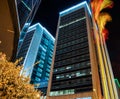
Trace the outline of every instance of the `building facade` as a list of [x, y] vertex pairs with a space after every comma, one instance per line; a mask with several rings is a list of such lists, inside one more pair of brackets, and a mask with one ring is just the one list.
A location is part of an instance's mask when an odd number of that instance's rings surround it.
[[[21, 73], [26, 76], [29, 76], [31, 79], [30, 83], [37, 85], [37, 86], [34, 87], [40, 89], [46, 94], [46, 91], [48, 83], [50, 71], [50, 67], [51, 65], [53, 52], [54, 44], [54, 40], [55, 40], [51, 34], [43, 27], [38, 23], [34, 25], [29, 27], [27, 33], [26, 33], [23, 41], [21, 45], [21, 46], [18, 51], [17, 58], [23, 58], [20, 64], [23, 64], [23, 68]], [[39, 85], [41, 86], [38, 86]]]
[[18, 16], [19, 15], [20, 29], [22, 30], [24, 26], [25, 25], [27, 25], [24, 23], [27, 23], [28, 26], [28, 22], [30, 24], [33, 19], [38, 8], [40, 4], [41, 0], [17, 0]]
[[41, 2], [41, 0], [17, 0], [17, 6], [19, 19], [20, 27], [20, 35], [18, 45], [18, 50], [19, 48], [20, 47], [23, 40], [26, 32], [27, 32], [27, 30], [31, 23], [36, 13]]
[[[103, 76], [107, 77], [109, 76], [105, 74], [102, 74], [104, 65], [107, 66], [106, 64], [102, 64], [102, 66], [100, 62], [101, 58], [101, 54], [105, 54], [105, 51], [102, 49], [99, 50], [97, 46], [101, 46], [100, 43], [97, 45], [98, 41], [96, 42], [97, 37], [96, 32], [98, 35], [98, 30], [97, 26], [93, 21], [91, 12], [87, 2], [85, 2], [85, 1], [81, 3], [72, 7], [61, 12], [60, 13], [57, 31], [55, 47], [54, 55], [52, 63], [51, 72], [50, 76], [48, 89], [47, 94], [47, 98], [50, 99], [103, 99], [103, 97], [106, 99], [116, 99], [118, 98], [113, 98], [114, 96], [109, 93], [109, 87], [110, 89], [109, 83], [110, 82], [104, 79], [103, 80]], [[108, 86], [106, 85], [108, 89], [106, 92], [105, 82]], [[105, 56], [106, 62], [107, 60]], [[112, 85], [113, 82], [110, 83]], [[113, 86], [115, 86], [114, 83]], [[103, 71], [106, 72], [108, 71]], [[111, 80], [113, 79], [112, 77]]]
[[[0, 51], [6, 54], [6, 55], [10, 60], [14, 61], [16, 57], [17, 50], [18, 44], [20, 33], [21, 32], [27, 31], [26, 30], [30, 24], [33, 19], [36, 12], [40, 4], [41, 0], [3, 0], [5, 1], [0, 1], [0, 20], [1, 24], [0, 25]], [[24, 37], [24, 32], [21, 37], [21, 38]], [[7, 38], [7, 43], [6, 41]], [[23, 28], [24, 26], [24, 30]]]

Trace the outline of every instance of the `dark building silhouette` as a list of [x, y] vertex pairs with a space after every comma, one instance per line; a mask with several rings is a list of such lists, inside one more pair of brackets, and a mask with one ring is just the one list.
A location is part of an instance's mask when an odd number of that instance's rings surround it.
[[19, 26], [18, 18], [17, 9], [16, 0], [1, 0], [0, 3], [0, 52], [1, 52], [5, 53], [7, 57], [11, 60], [14, 60], [16, 55], [17, 49], [17, 44], [19, 36], [19, 31], [20, 33]]
[[103, 40], [103, 39], [99, 33], [97, 25], [92, 17], [91, 11], [87, 3], [84, 1], [72, 7], [61, 12], [60, 12], [57, 31], [56, 39], [55, 48], [52, 66], [51, 72], [48, 89], [47, 96], [48, 99], [104, 99], [102, 98], [109, 99], [118, 99], [118, 97], [116, 87], [113, 79], [113, 75], [111, 69], [111, 67], [108, 55], [105, 44]]
[[40, 4], [41, 0], [17, 0], [18, 16], [19, 15], [20, 29], [22, 30], [25, 24], [25, 23], [30, 24], [31, 23], [33, 19]]

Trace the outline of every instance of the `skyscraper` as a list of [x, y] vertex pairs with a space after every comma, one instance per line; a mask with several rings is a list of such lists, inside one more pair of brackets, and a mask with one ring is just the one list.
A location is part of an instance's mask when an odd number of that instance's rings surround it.
[[[94, 22], [92, 16], [91, 11], [87, 3], [83, 2], [79, 4], [72, 7], [61, 12], [60, 13], [57, 31], [55, 47], [54, 55], [52, 63], [51, 71], [48, 89], [47, 95], [48, 99], [103, 99], [103, 97], [106, 99], [118, 99], [116, 94], [115, 93], [116, 89], [114, 89], [113, 86], [116, 87], [114, 83], [113, 81], [112, 83], [113, 76], [111, 76], [112, 74], [108, 73], [106, 66], [110, 66], [108, 56], [105, 49], [98, 48], [98, 46], [103, 46], [104, 44], [99, 43], [98, 40], [98, 35], [100, 35], [97, 26]], [[107, 63], [106, 65], [103, 61], [104, 61], [108, 62]], [[110, 74], [111, 79], [107, 76]], [[109, 81], [108, 81], [106, 77], [108, 77], [109, 79]], [[111, 93], [113, 88], [114, 91]], [[110, 84], [111, 86], [112, 88], [110, 88]], [[100, 36], [99, 39], [101, 39]], [[102, 69], [105, 68], [105, 70]]]
[[[40, 86], [35, 86], [35, 88], [42, 89], [42, 90], [46, 95], [46, 91], [48, 83], [49, 78], [50, 68], [52, 60], [53, 51], [54, 45], [54, 40], [55, 40], [51, 34], [43, 27], [38, 23], [34, 25], [29, 27], [22, 44], [21, 45], [20, 49], [18, 51], [17, 58], [21, 58], [22, 56], [23, 60], [19, 63], [24, 65], [22, 66], [24, 66], [21, 73], [25, 75], [25, 76], [29, 76], [31, 79], [30, 83], [35, 84], [40, 84]], [[37, 64], [35, 63], [38, 62]]]
[[[7, 57], [12, 60], [15, 60], [17, 51], [18, 43], [21, 30], [22, 32], [26, 31], [32, 20], [33, 19], [36, 12], [38, 8], [41, 1], [42, 0], [3, 0], [5, 1], [0, 1], [0, 23], [1, 21], [0, 26], [0, 51], [6, 54]], [[24, 37], [23, 33], [21, 38]], [[7, 42], [6, 40], [7, 38]]]
[[17, 0], [18, 16], [19, 14], [19, 17], [20, 27], [21, 31], [24, 26], [25, 25], [27, 25], [25, 23], [29, 24], [28, 23], [30, 24], [33, 19], [38, 8], [40, 4], [41, 0]]
[[34, 17], [41, 2], [41, 0], [18, 0], [17, 2], [17, 6], [19, 18], [20, 28], [20, 35], [18, 45], [18, 50], [19, 48], [20, 47], [26, 32], [32, 21]]

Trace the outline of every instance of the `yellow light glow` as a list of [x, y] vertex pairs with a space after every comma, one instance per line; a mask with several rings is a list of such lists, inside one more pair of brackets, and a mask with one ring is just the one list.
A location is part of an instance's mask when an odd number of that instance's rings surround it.
[[103, 34], [105, 40], [107, 37], [106, 37], [108, 32], [107, 31], [105, 28], [105, 26], [107, 22], [112, 20], [112, 19], [108, 13], [106, 13], [100, 12], [104, 9], [107, 8], [111, 8], [113, 4], [114, 3], [110, 0], [92, 0], [91, 4], [93, 15], [95, 20], [98, 25], [100, 32], [101, 33]]

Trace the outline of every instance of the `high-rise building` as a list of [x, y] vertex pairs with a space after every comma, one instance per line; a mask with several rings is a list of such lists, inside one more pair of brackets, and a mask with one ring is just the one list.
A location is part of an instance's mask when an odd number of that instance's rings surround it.
[[18, 18], [17, 11], [16, 0], [0, 0], [0, 52], [1, 52], [5, 53], [7, 57], [11, 60], [15, 60], [14, 59], [16, 55], [17, 49], [17, 44], [19, 36], [19, 31], [20, 33], [19, 28]]
[[46, 91], [48, 84], [49, 77], [51, 65], [53, 53], [54, 43], [55, 40], [53, 36], [43, 27], [38, 23], [29, 27], [27, 33], [26, 33], [22, 44], [18, 51], [17, 58], [23, 58], [20, 64], [24, 64], [22, 65], [24, 66], [21, 73], [26, 76], [29, 76], [31, 79], [30, 83], [39, 85], [40, 83], [40, 86], [35, 86], [35, 88], [41, 89], [43, 92], [44, 93], [46, 94]]
[[23, 36], [24, 38], [24, 30], [25, 32], [33, 19], [36, 12], [40, 4], [41, 0], [6, 0], [2, 1], [2, 0], [0, 2], [0, 23], [1, 21], [0, 26], [0, 51], [6, 54], [7, 57], [12, 60], [15, 60], [17, 51], [18, 44], [20, 33], [21, 31], [22, 33], [21, 39]]
[[52, 64], [51, 71], [48, 88], [47, 95], [47, 99], [104, 99], [118, 99], [118, 97], [116, 93], [116, 87], [113, 78], [108, 55], [106, 51], [105, 42], [101, 43], [102, 38], [101, 37], [98, 30], [97, 26], [94, 21], [92, 17], [91, 11], [87, 3], [85, 1], [81, 3], [72, 7], [61, 12], [60, 13], [57, 31], [55, 47]]
[[33, 19], [38, 8], [40, 4], [41, 0], [17, 0], [18, 16], [19, 14], [19, 17], [20, 27], [21, 31], [24, 26], [25, 25], [27, 25], [25, 23], [29, 24], [28, 23], [30, 24]]
[[41, 0], [17, 0], [17, 5], [19, 18], [20, 28], [20, 35], [18, 45], [18, 50], [21, 45], [24, 38], [26, 32], [32, 21], [34, 17], [41, 2]]

